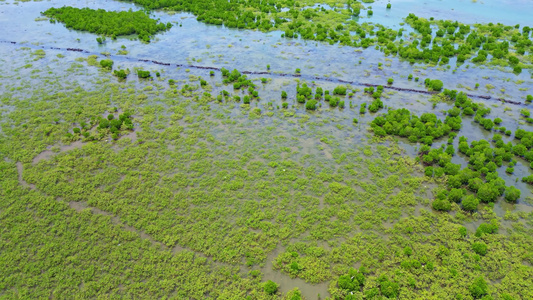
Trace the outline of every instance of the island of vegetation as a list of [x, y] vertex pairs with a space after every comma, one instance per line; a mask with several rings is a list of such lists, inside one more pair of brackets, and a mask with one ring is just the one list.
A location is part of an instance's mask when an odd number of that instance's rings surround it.
[[168, 30], [172, 27], [172, 23], [163, 24], [152, 18], [146, 13], [142, 11], [122, 11], [118, 12], [112, 11], [107, 11], [103, 9], [77, 8], [67, 6], [59, 8], [51, 8], [41, 13], [49, 18], [53, 22], [58, 21], [64, 23], [66, 27], [82, 31], [86, 31], [100, 35], [109, 36], [115, 39], [118, 36], [137, 34], [140, 40], [146, 42], [150, 42], [151, 37], [157, 33]]

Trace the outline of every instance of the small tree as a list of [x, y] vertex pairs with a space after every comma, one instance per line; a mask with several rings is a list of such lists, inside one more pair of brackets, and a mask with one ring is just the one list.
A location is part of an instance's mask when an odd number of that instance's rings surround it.
[[430, 86], [432, 90], [437, 91], [438, 91], [442, 90], [443, 86], [443, 82], [440, 80], [431, 80], [430, 82]]
[[139, 70], [137, 72], [139, 78], [146, 78], [150, 77], [150, 73], [149, 71]]
[[505, 193], [505, 197], [506, 201], [511, 202], [515, 202], [519, 199], [521, 195], [521, 191], [515, 187], [514, 186], [510, 186], [506, 188]]
[[480, 298], [487, 294], [488, 294], [488, 285], [485, 281], [483, 277], [479, 276], [481, 277], [476, 278], [470, 287], [470, 292], [472, 296], [476, 299]]
[[124, 79], [129, 75], [125, 72], [127, 71], [121, 70], [114, 70], [113, 72], [113, 76], [114, 75], [121, 79]]
[[468, 211], [474, 211], [476, 210], [479, 203], [479, 201], [476, 197], [472, 195], [469, 195], [465, 197], [462, 202], [462, 206], [463, 210]]
[[483, 256], [486, 255], [487, 251], [487, 245], [483, 242], [477, 242], [472, 244], [472, 249], [478, 254]]
[[432, 206], [435, 210], [444, 211], [449, 211], [451, 208], [451, 203], [446, 199], [437, 199], [433, 201]]
[[269, 280], [265, 283], [264, 287], [264, 291], [268, 294], [272, 295], [276, 293], [278, 290], [278, 285], [274, 282], [270, 280]]
[[317, 101], [315, 100], [309, 100], [306, 104], [306, 109], [309, 110], [316, 110], [317, 105]]
[[100, 63], [101, 67], [105, 69], [109, 69], [109, 70], [111, 69], [113, 65], [113, 61], [110, 59], [104, 59], [100, 61]]

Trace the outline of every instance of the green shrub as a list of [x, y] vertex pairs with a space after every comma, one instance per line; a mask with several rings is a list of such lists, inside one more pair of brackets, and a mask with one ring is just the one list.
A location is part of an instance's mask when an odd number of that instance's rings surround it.
[[469, 290], [473, 298], [478, 299], [488, 294], [488, 285], [484, 279], [484, 278], [480, 276], [481, 277], [476, 278], [470, 287]]
[[518, 199], [519, 199], [521, 195], [521, 191], [520, 190], [513, 186], [508, 186], [510, 187], [506, 187], [505, 194], [505, 200], [507, 200], [509, 202], [516, 203]]
[[288, 108], [288, 103], [287, 102], [283, 102], [282, 105], [283, 108], [286, 109]]
[[138, 70], [137, 73], [139, 78], [149, 78], [150, 76], [150, 72], [148, 71], [142, 70]]
[[475, 196], [471, 195], [467, 195], [462, 201], [461, 205], [464, 211], [473, 211], [477, 210], [477, 206], [479, 205], [479, 201]]
[[111, 69], [113, 65], [113, 61], [110, 59], [104, 59], [100, 61], [100, 66], [105, 69], [109, 69], [109, 70]]
[[272, 295], [276, 293], [278, 290], [278, 285], [274, 282], [270, 280], [268, 280], [264, 285], [264, 291], [268, 294]]
[[387, 82], [389, 85], [393, 84], [394, 80], [393, 78], [388, 78]]
[[464, 189], [461, 189], [453, 188], [449, 191], [448, 198], [449, 200], [458, 203], [460, 203], [463, 197], [464, 193]]
[[317, 101], [315, 100], [310, 100], [308, 101], [307, 101], [306, 105], [306, 109], [309, 110], [316, 110], [317, 106]]
[[400, 291], [399, 284], [395, 282], [389, 281], [387, 277], [383, 275], [378, 278], [378, 280], [379, 284], [382, 295], [388, 298], [393, 299], [397, 298], [399, 295]]
[[435, 199], [432, 204], [432, 206], [435, 210], [442, 211], [449, 211], [451, 208], [451, 203], [446, 199]]
[[344, 86], [339, 86], [335, 87], [335, 88], [333, 92], [333, 94], [340, 95], [346, 95], [347, 91], [347, 88]]
[[365, 114], [366, 113], [366, 109], [367, 103], [362, 103], [360, 107], [359, 113], [361, 114]]
[[329, 102], [329, 103], [331, 107], [335, 107], [338, 106], [340, 99], [341, 98], [335, 97], [334, 97], [330, 99]]
[[492, 223], [481, 223], [478, 227], [475, 234], [478, 237], [480, 237], [484, 235], [485, 234], [493, 234], [497, 232], [498, 230], [498, 226]]
[[476, 253], [480, 255], [485, 256], [487, 252], [487, 245], [483, 242], [477, 242], [472, 244], [472, 248]]
[[429, 85], [430, 89], [434, 91], [441, 91], [443, 87], [443, 83], [442, 81], [437, 79], [438, 80], [430, 80]]
[[123, 79], [127, 78], [128, 74], [127, 75], [126, 71], [122, 70], [114, 70], [113, 73], [113, 75], [117, 76], [118, 78]]

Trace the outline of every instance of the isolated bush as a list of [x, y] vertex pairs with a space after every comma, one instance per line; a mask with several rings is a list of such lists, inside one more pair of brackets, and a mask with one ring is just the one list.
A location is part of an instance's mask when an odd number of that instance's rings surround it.
[[317, 107], [317, 101], [315, 100], [310, 100], [308, 101], [307, 101], [306, 105], [306, 109], [309, 110], [315, 110]]
[[148, 78], [150, 77], [150, 73], [149, 71], [139, 70], [137, 72], [139, 78]]
[[107, 69], [111, 69], [113, 65], [113, 61], [110, 59], [104, 59], [100, 61], [100, 63], [101, 67]]
[[268, 280], [264, 285], [264, 290], [267, 294], [271, 294], [271, 295], [275, 294], [278, 290], [278, 285], [274, 282], [270, 280]]

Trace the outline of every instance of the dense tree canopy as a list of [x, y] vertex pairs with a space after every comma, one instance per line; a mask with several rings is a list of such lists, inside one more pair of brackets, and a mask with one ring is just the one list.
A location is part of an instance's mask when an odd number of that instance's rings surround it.
[[42, 13], [53, 20], [57, 20], [65, 24], [67, 28], [85, 31], [102, 35], [106, 35], [115, 37], [123, 35], [138, 34], [140, 39], [149, 43], [151, 36], [159, 32], [168, 30], [173, 26], [169, 23], [166, 24], [160, 23], [156, 20], [151, 18], [143, 11], [125, 11], [117, 12], [100, 9], [96, 10], [87, 8], [82, 9], [66, 6], [59, 8], [51, 8]]

